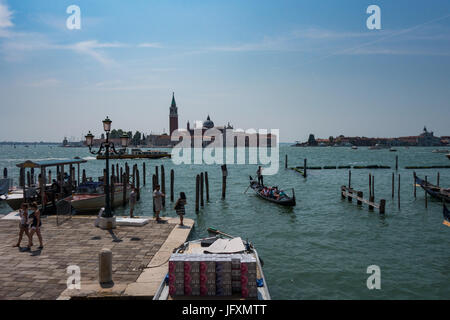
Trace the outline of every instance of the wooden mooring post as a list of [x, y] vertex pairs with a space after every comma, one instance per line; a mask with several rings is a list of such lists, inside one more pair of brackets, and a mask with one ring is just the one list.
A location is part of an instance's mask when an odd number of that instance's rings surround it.
[[288, 167], [288, 156], [286, 153], [285, 158], [285, 169], [289, 168]]
[[440, 182], [440, 172], [438, 172], [437, 175], [437, 185], [439, 188]]
[[198, 174], [196, 177], [196, 185], [195, 194], [196, 192], [195, 201], [195, 212], [198, 213], [199, 211], [199, 191], [200, 177]]
[[140, 175], [139, 171], [136, 165], [136, 187], [137, 195], [136, 200], [139, 201], [140, 201]]
[[174, 171], [172, 168], [170, 175], [170, 196], [171, 202], [174, 202]]
[[396, 155], [395, 162], [395, 169], [397, 172], [398, 168], [398, 155]]
[[205, 173], [201, 172], [200, 177], [200, 203], [201, 207], [204, 207], [204, 174]]
[[398, 209], [400, 209], [400, 193], [401, 179], [400, 174], [398, 174]]
[[[427, 208], [428, 204], [427, 194], [426, 190], [424, 190], [425, 198], [425, 208]], [[429, 184], [428, 183], [427, 180], [427, 176], [425, 176], [425, 185]]]
[[[166, 194], [165, 179], [165, 170], [164, 165], [161, 165], [161, 190], [164, 195]], [[165, 207], [165, 197], [162, 197], [162, 203], [164, 209]]]
[[372, 195], [375, 199], [375, 183], [374, 185], [375, 178], [376, 177], [372, 176]]
[[222, 199], [224, 200], [226, 197], [226, 182], [228, 173], [227, 171], [227, 167], [226, 165], [222, 165], [221, 167], [222, 171]]
[[349, 170], [348, 181], [348, 188], [351, 188], [351, 170]]
[[143, 184], [145, 187], [146, 183], [146, 165], [144, 161], [143, 163]]
[[155, 170], [156, 182], [157, 186], [159, 183], [159, 167], [157, 166], [155, 166]]
[[392, 173], [392, 199], [394, 199], [394, 195], [395, 183], [394, 173]]
[[362, 205], [362, 201], [361, 200], [363, 197], [363, 193], [362, 191], [358, 191], [357, 194], [358, 198], [357, 199], [357, 205]]
[[414, 198], [416, 198], [416, 174], [417, 173], [413, 172], [413, 178], [414, 194]]
[[205, 172], [205, 178], [206, 194], [206, 201], [209, 202], [209, 187], [208, 172]]
[[369, 172], [369, 199], [372, 195], [372, 176]]
[[307, 175], [307, 160], [305, 157], [304, 162], [304, 170], [303, 174], [306, 179]]

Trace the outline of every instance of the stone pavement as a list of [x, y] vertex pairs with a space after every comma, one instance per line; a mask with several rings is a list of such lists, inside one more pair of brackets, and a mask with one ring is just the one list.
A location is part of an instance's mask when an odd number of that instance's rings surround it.
[[[57, 299], [67, 288], [67, 266], [76, 265], [81, 268], [81, 286], [93, 288], [98, 287], [98, 254], [102, 248], [108, 248], [112, 250], [113, 256], [113, 279], [115, 286], [110, 291], [124, 291], [127, 286], [136, 282], [144, 269], [167, 241], [173, 230], [179, 228], [176, 224], [176, 219], [169, 219], [164, 223], [157, 223], [153, 221], [143, 227], [125, 226], [119, 226], [112, 231], [107, 231], [94, 227], [95, 217], [73, 217], [57, 227], [55, 217], [44, 217], [42, 231], [44, 246], [43, 251], [37, 250], [38, 240], [36, 234], [33, 240], [34, 245], [30, 252], [24, 250], [28, 240], [25, 234], [22, 243], [23, 249], [13, 248], [18, 239], [18, 221], [0, 219], [0, 299]], [[178, 239], [182, 244], [191, 231], [190, 227], [184, 239]], [[165, 250], [173, 249], [166, 246]]]

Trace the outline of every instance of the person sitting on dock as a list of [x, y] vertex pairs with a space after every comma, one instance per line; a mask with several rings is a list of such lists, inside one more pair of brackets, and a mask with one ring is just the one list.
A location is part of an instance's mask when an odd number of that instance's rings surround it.
[[133, 216], [134, 211], [135, 203], [136, 205], [137, 195], [136, 190], [134, 186], [132, 186], [129, 198], [130, 210], [130, 218], [134, 218], [134, 214]]
[[156, 221], [158, 222], [161, 220], [159, 216], [160, 212], [162, 209], [162, 198], [165, 197], [165, 193], [164, 195], [160, 190], [160, 185], [156, 185], [155, 188], [154, 193], [153, 191], [154, 206], [156, 217]]
[[29, 241], [28, 249], [30, 248], [31, 240], [28, 228], [29, 228], [28, 221], [28, 204], [24, 203], [22, 203], [21, 207], [19, 210], [20, 221], [19, 228], [19, 238], [17, 244], [13, 247], [20, 247], [20, 245], [24, 232], [27, 236]]
[[179, 215], [180, 219], [180, 226], [184, 226], [183, 221], [185, 213], [185, 205], [187, 204], [185, 192], [180, 192], [180, 197], [177, 201], [174, 208], [176, 211], [177, 215]]

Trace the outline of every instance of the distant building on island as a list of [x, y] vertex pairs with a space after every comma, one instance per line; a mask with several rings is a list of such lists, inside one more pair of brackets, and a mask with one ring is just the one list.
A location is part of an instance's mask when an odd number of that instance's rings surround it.
[[[200, 126], [192, 128], [188, 120], [186, 129], [179, 128], [178, 107], [173, 93], [171, 103], [169, 109], [169, 133], [156, 134], [152, 133], [148, 134], [143, 134], [138, 131], [133, 135], [131, 131], [126, 132], [120, 129], [111, 131], [109, 141], [114, 143], [115, 146], [120, 146], [120, 136], [124, 133], [128, 134], [130, 139], [129, 146], [144, 147], [156, 147], [161, 148], [166, 147], [170, 148], [178, 144], [180, 141], [171, 141], [171, 135], [177, 130], [187, 130], [193, 139], [197, 135], [201, 134], [203, 141], [202, 148], [214, 142], [214, 137], [209, 137], [205, 134], [207, 130], [216, 129], [223, 135], [224, 147], [227, 139], [227, 134], [233, 134], [234, 147], [263, 146], [272, 147], [276, 146], [277, 137], [269, 133], [262, 135], [258, 133], [246, 133], [241, 130], [235, 130], [229, 121], [227, 125], [220, 126], [216, 126], [208, 114], [206, 120], [202, 122]], [[93, 141], [94, 146], [98, 146], [107, 141], [103, 133], [100, 138]], [[67, 147], [70, 143], [65, 139], [63, 145]], [[81, 146], [86, 146], [86, 142], [80, 142]], [[261, 143], [264, 138], [267, 143]], [[192, 147], [195, 143], [192, 141]]]
[[343, 135], [335, 137], [330, 137], [327, 139], [315, 139], [313, 134], [310, 134], [308, 141], [303, 143], [298, 142], [293, 146], [371, 146], [380, 145], [388, 147], [389, 146], [439, 146], [448, 145], [450, 142], [450, 136], [435, 137], [433, 132], [428, 131], [426, 127], [424, 127], [423, 132], [417, 136], [407, 136], [395, 138], [379, 138], [357, 137], [347, 137]]
[[[257, 145], [260, 146], [260, 139], [264, 138], [267, 139], [267, 146], [271, 146], [275, 144], [276, 137], [270, 134], [264, 135], [264, 137], [256, 133], [252, 137], [252, 134], [246, 134], [243, 132], [235, 132], [233, 127], [229, 121], [227, 125], [220, 126], [216, 126], [209, 115], [208, 115], [205, 121], [203, 121], [199, 127], [192, 127], [188, 120], [185, 129], [188, 131], [192, 138], [194, 138], [201, 133], [203, 139], [202, 148], [214, 142], [214, 137], [209, 137], [205, 134], [207, 130], [216, 129], [223, 135], [224, 146], [225, 145], [227, 134], [227, 130], [233, 130], [234, 140], [234, 147], [241, 146], [249, 146], [251, 140], [256, 141]], [[170, 134], [164, 133], [159, 135], [153, 134], [148, 135], [146, 139], [147, 146], [154, 147], [172, 147], [178, 143], [178, 141], [171, 141], [171, 136], [174, 131], [178, 129], [182, 130], [178, 124], [178, 109], [175, 98], [174, 93], [173, 93], [171, 105], [169, 111], [169, 130]], [[191, 146], [194, 147], [194, 141], [192, 140]], [[245, 141], [244, 143], [240, 143], [240, 141]]]

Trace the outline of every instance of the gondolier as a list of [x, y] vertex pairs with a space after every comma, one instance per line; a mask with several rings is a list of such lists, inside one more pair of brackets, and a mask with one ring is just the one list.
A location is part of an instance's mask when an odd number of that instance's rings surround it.
[[257, 172], [256, 172], [258, 180], [258, 183], [263, 186], [264, 186], [263, 179], [262, 170], [261, 166], [259, 166]]

